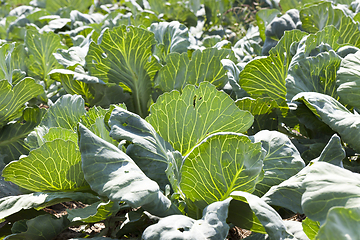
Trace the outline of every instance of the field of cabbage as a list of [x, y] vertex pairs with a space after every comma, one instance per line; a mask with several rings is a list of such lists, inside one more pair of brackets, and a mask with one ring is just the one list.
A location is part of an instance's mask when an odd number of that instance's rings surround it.
[[323, 240], [360, 240], [360, 114], [360, 0], [315, 1], [310, 0], [171, 0], [166, 2], [157, 0], [1, 0], [0, 8], [0, 239], [13, 240], [85, 239], [204, 240], [236, 239], [259, 240]]

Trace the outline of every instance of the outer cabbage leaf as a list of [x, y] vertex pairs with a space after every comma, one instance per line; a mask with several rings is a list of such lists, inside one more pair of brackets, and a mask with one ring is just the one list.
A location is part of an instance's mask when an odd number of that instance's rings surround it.
[[1, 57], [0, 62], [0, 66], [1, 70], [0, 71], [0, 79], [6, 79], [11, 85], [12, 83], [13, 75], [13, 71], [11, 57], [13, 51], [15, 46], [15, 43], [10, 43], [12, 44], [4, 44], [0, 46], [0, 55]]
[[343, 167], [343, 160], [346, 156], [345, 150], [342, 146], [340, 137], [336, 134], [334, 134], [331, 138], [318, 158], [317, 158], [311, 161], [314, 162], [325, 162], [333, 164], [333, 165]]
[[[9, 196], [14, 196], [22, 194], [18, 186], [13, 183], [4, 180], [4, 179], [1, 175], [0, 177], [0, 199]], [[0, 160], [0, 171], [2, 171], [5, 165], [1, 159]]]
[[268, 57], [264, 57], [253, 60], [246, 65], [244, 69], [240, 74], [240, 85], [250, 96], [255, 98], [260, 97], [272, 97], [280, 106], [285, 100], [286, 90], [285, 83], [285, 79], [287, 75], [290, 62], [294, 54], [293, 52], [296, 48], [296, 42], [298, 42], [307, 34], [299, 30], [294, 30], [292, 31], [287, 31], [276, 46], [270, 50]]
[[130, 97], [128, 93], [125, 93], [121, 87], [114, 83], [105, 83], [96, 77], [90, 76], [85, 73], [76, 72], [71, 70], [65, 69], [54, 69], [49, 73], [52, 79], [56, 80], [62, 83], [62, 85], [67, 93], [74, 95], [75, 94], [82, 95], [85, 100], [88, 104], [92, 106], [96, 105], [108, 107], [111, 104], [127, 101]]
[[6, 164], [13, 160], [18, 159], [22, 155], [26, 155], [29, 151], [29, 147], [24, 141], [25, 137], [39, 124], [43, 115], [43, 111], [38, 108], [26, 108], [23, 112], [22, 117], [15, 122], [9, 123], [0, 129], [0, 155], [2, 159]]
[[28, 49], [29, 59], [27, 59], [28, 74], [33, 77], [45, 81], [45, 88], [47, 88], [47, 80], [49, 79], [48, 75], [51, 70], [60, 67], [60, 65], [57, 61], [53, 55], [59, 48], [63, 48], [65, 47], [61, 44], [61, 40], [60, 36], [52, 32], [42, 34], [34, 29], [28, 29], [26, 33], [25, 41], [25, 45]]
[[296, 95], [293, 99], [298, 101], [300, 100], [304, 101], [305, 104], [309, 106], [312, 111], [319, 116], [323, 122], [324, 122], [341, 136], [342, 140], [349, 144], [352, 148], [358, 152], [360, 152], [360, 116], [356, 114], [353, 114], [340, 103], [336, 100], [330, 96], [319, 93], [309, 92], [304, 92]]
[[163, 139], [171, 144], [174, 149], [179, 151], [184, 156], [196, 145], [209, 135], [218, 132], [235, 132], [239, 133], [244, 132], [253, 124], [253, 117], [249, 112], [240, 110], [229, 96], [223, 92], [217, 90], [212, 84], [204, 82], [200, 84], [199, 88], [188, 84], [184, 89], [182, 95], [177, 91], [173, 91], [162, 95], [158, 98], [156, 103], [151, 106], [150, 110], [151, 114], [145, 119], [150, 123]]
[[121, 26], [112, 30], [106, 29], [99, 38], [98, 44], [91, 42], [89, 51], [86, 57], [86, 63], [91, 75], [97, 77], [101, 80], [107, 83], [109, 82], [119, 84], [127, 91], [132, 93], [132, 100], [134, 107], [134, 111], [142, 117], [145, 117], [148, 113], [148, 108], [150, 104], [152, 84], [152, 80], [160, 65], [153, 56], [149, 62], [149, 59], [152, 55], [151, 48], [156, 42], [153, 33], [141, 28]]
[[13, 196], [5, 197], [0, 199], [0, 219], [3, 219], [24, 209], [38, 208], [42, 208], [56, 204], [61, 202], [72, 201], [80, 201], [84, 203], [91, 203], [95, 202], [99, 200], [99, 198], [90, 193], [72, 192], [39, 192], [35, 193], [27, 194], [17, 196]]
[[49, 214], [41, 215], [29, 220], [25, 220], [26, 228], [23, 232], [17, 232], [8, 236], [3, 239], [6, 240], [14, 240], [25, 239], [42, 240], [46, 240], [51, 239], [55, 237], [64, 230], [69, 227], [70, 221], [65, 217], [58, 218]]
[[163, 190], [165, 185], [169, 183], [168, 177], [165, 175], [165, 171], [168, 167], [168, 164], [172, 163], [175, 168], [178, 169], [177, 165], [182, 163], [171, 162], [170, 157], [174, 150], [175, 151], [169, 143], [159, 136], [151, 125], [139, 116], [124, 109], [117, 107], [112, 111], [110, 118], [109, 125], [111, 129], [110, 134], [111, 137], [119, 141], [126, 140], [133, 143], [127, 147], [126, 154], [130, 156], [147, 176], [158, 183]]
[[228, 81], [226, 71], [220, 60], [227, 59], [235, 60], [234, 53], [229, 49], [224, 49], [211, 48], [207, 49], [194, 51], [190, 61], [186, 53], [180, 54], [176, 53], [172, 53], [167, 56], [165, 60], [166, 61], [166, 65], [160, 69], [155, 79], [155, 86], [160, 88], [163, 92], [175, 90], [181, 91], [187, 84], [199, 85], [202, 81], [210, 82], [218, 88], [222, 88]]
[[193, 0], [188, 3], [189, 2], [181, 2], [174, 0], [170, 0], [165, 3], [154, 0], [149, 0], [148, 2], [151, 8], [151, 11], [153, 11], [158, 14], [163, 14], [166, 21], [177, 20], [181, 22], [182, 22], [188, 26], [193, 26], [195, 27], [197, 23], [197, 18], [195, 15], [200, 6], [200, 2], [196, 0], [197, 4]]
[[343, 59], [341, 63], [340, 68], [337, 72], [337, 83], [339, 86], [337, 92], [340, 97], [341, 101], [345, 103], [360, 109], [360, 104], [358, 100], [360, 96], [360, 51], [358, 51], [354, 54], [349, 54]]
[[[310, 164], [304, 168], [296, 174], [283, 182], [276, 186], [271, 187], [269, 191], [261, 198], [269, 204], [284, 207], [296, 213], [303, 213], [301, 201], [302, 196], [305, 190], [304, 181], [311, 170], [312, 165]], [[327, 162], [338, 166], [342, 166], [342, 161], [344, 157], [344, 150], [341, 145], [339, 137], [335, 134], [330, 140], [321, 153], [319, 157], [313, 160], [312, 162]]]
[[228, 210], [231, 199], [231, 197], [223, 201], [215, 202], [207, 206], [203, 211], [203, 217], [198, 221], [183, 215], [174, 215], [163, 218], [157, 223], [146, 228], [141, 238], [145, 240], [168, 239], [175, 239], [202, 240], [208, 239], [215, 240], [226, 239], [230, 227], [227, 223]]
[[61, 0], [57, 1], [46, 1], [46, 9], [49, 13], [54, 14], [59, 13], [57, 12], [63, 8], [67, 8], [71, 10], [77, 10], [81, 12], [83, 12], [87, 10], [92, 4], [92, 1], [90, 0], [84, 0], [86, 1], [78, 0]]
[[175, 52], [180, 53], [187, 52], [187, 49], [190, 45], [188, 28], [184, 25], [176, 21], [168, 22], [153, 23], [148, 29], [155, 34], [155, 38], [158, 44], [156, 47], [156, 53], [161, 59], [165, 60], [166, 56], [170, 53]]
[[[300, 9], [309, 4], [320, 2], [317, 0], [280, 0], [280, 5], [282, 10], [285, 11], [296, 8], [296, 9]], [[353, 0], [332, 0], [331, 2], [335, 3], [342, 4], [350, 5]]]
[[325, 223], [321, 227], [316, 235], [315, 240], [326, 239], [360, 239], [360, 234], [358, 230], [358, 227], [360, 223], [360, 207], [358, 206], [353, 208], [335, 207], [331, 208], [328, 213]]
[[[286, 80], [287, 95], [285, 96], [289, 102], [297, 93], [304, 92], [320, 92], [335, 97], [337, 96], [336, 91], [336, 72], [340, 64], [341, 59], [335, 52], [338, 45], [335, 41], [338, 31], [333, 27], [328, 27], [315, 35], [311, 35], [302, 39], [299, 44], [296, 53], [289, 66], [288, 74]], [[334, 51], [331, 47], [335, 47]]]
[[207, 137], [195, 147], [192, 150], [184, 159], [181, 169], [181, 176], [180, 187], [187, 199], [190, 199], [198, 208], [202, 209], [211, 203], [224, 200], [229, 197], [230, 193], [237, 190], [239, 191], [252, 192], [255, 190], [255, 185], [261, 180], [262, 174], [262, 169], [264, 153], [261, 149], [261, 143], [252, 143], [248, 137], [240, 134], [232, 133], [216, 133]]
[[256, 189], [253, 194], [260, 196], [264, 195], [271, 187], [277, 185], [293, 176], [306, 166], [297, 149], [286, 135], [276, 131], [263, 130], [259, 132], [250, 138], [254, 142], [261, 142], [263, 147], [266, 151], [265, 157], [263, 161], [264, 179], [256, 185]]
[[318, 232], [318, 231], [320, 227], [320, 223], [316, 221], [314, 221], [308, 218], [302, 221], [302, 223], [303, 229], [305, 233], [308, 237], [309, 239], [313, 240]]
[[302, 197], [302, 207], [306, 215], [313, 220], [318, 221], [323, 224], [327, 218], [328, 212], [332, 207], [340, 206], [348, 208], [359, 207], [360, 191], [360, 174], [354, 173], [350, 171], [325, 162], [315, 162], [310, 168], [310, 170], [303, 182], [305, 191]]
[[[270, 239], [295, 239], [293, 235], [287, 231], [286, 227], [280, 215], [269, 205], [260, 198], [247, 192], [236, 191], [232, 193], [231, 192], [231, 196], [234, 200], [241, 201], [249, 205], [254, 214], [258, 220], [263, 226], [267, 234], [269, 235]], [[235, 213], [230, 211], [229, 214], [230, 215]]]
[[254, 134], [262, 130], [278, 130], [278, 118], [277, 111], [279, 110], [279, 106], [277, 104], [273, 99], [269, 98], [259, 98], [255, 99], [249, 98], [243, 98], [236, 101], [235, 104], [242, 110], [246, 110], [250, 112], [254, 117], [254, 122], [252, 126], [248, 129], [247, 134], [249, 135]]
[[142, 206], [147, 211], [158, 216], [165, 216], [180, 213], [178, 209], [162, 194], [157, 183], [149, 179], [134, 162], [130, 157], [113, 145], [98, 137], [81, 124], [79, 124], [80, 140], [80, 147], [82, 163], [85, 179], [90, 185], [93, 191], [97, 192], [99, 195], [108, 197], [112, 201], [116, 202], [120, 201], [124, 201], [134, 208]]
[[[263, 9], [259, 10], [256, 14], [256, 18], [257, 24], [259, 27], [260, 36], [263, 41], [265, 41], [266, 37], [265, 34], [265, 30], [266, 28], [272, 20], [280, 14], [280, 11], [277, 9], [272, 8], [274, 9]], [[287, 11], [286, 9], [285, 11]]]
[[119, 143], [111, 137], [109, 136], [109, 132], [108, 127], [105, 122], [108, 117], [106, 116], [114, 109], [114, 105], [111, 105], [110, 110], [104, 109], [100, 107], [94, 107], [89, 110], [86, 114], [81, 117], [81, 123], [85, 125], [87, 127], [96, 135], [100, 137], [108, 142], [114, 144], [112, 145], [118, 146]]
[[6, 181], [11, 181], [24, 188], [33, 191], [72, 191], [85, 190], [89, 188], [84, 178], [81, 167], [81, 157], [80, 153], [77, 149], [76, 143], [69, 141], [65, 141], [61, 139], [58, 139], [51, 142], [44, 143], [41, 147], [30, 152], [29, 156], [21, 158], [17, 161], [13, 161], [5, 167], [2, 173]]
[[27, 144], [32, 148], [36, 148], [40, 146], [45, 142], [44, 135], [48, 133], [50, 128], [58, 127], [70, 130], [73, 132], [75, 132], [76, 125], [80, 119], [81, 116], [85, 114], [84, 100], [78, 95], [64, 95], [56, 101], [54, 105], [49, 108], [42, 119], [38, 127], [36, 127], [34, 131], [30, 133], [26, 140]]
[[357, 47], [360, 47], [360, 33], [358, 29], [358, 24], [351, 17], [346, 15], [342, 10], [334, 7], [331, 2], [322, 2], [324, 3], [315, 4], [308, 7], [304, 8], [300, 11], [300, 17], [302, 24], [303, 29], [308, 32], [313, 33], [317, 32], [321, 30], [325, 27], [331, 25], [335, 26], [340, 32], [340, 36], [339, 43], [349, 43]]
[[36, 83], [35, 83], [34, 79], [30, 78], [26, 78], [18, 82], [14, 87], [6, 80], [0, 80], [0, 96], [2, 96], [0, 100], [0, 127], [2, 127], [9, 122], [16, 118], [21, 116], [22, 110], [25, 107], [25, 103], [35, 97], [43, 93], [44, 91], [42, 86]]
[[67, 217], [70, 221], [74, 222], [75, 221], [81, 221], [87, 223], [93, 223], [97, 222], [102, 221], [113, 215], [114, 215], [120, 210], [120, 206], [119, 203], [110, 201], [106, 202], [104, 202], [98, 201], [100, 202], [96, 202], [91, 205], [84, 208], [73, 209], [71, 210], [67, 210], [68, 214]]

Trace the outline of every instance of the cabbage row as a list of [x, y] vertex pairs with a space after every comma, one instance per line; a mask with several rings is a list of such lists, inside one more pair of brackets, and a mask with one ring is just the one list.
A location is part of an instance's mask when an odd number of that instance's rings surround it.
[[[339, 0], [335, 1], [221, 1], [199, 0], [182, 1], [130, 0], [60, 0], [14, 0], [0, 4], [0, 179], [0, 239], [54, 239], [70, 229], [81, 226], [76, 239], [90, 238], [97, 239], [228, 239], [229, 230], [234, 227], [252, 231], [245, 239], [360, 239], [358, 228], [360, 216], [360, 115], [360, 1]], [[53, 205], [72, 201], [82, 204], [82, 208], [68, 209], [60, 215], [50, 214]], [[101, 222], [102, 232], [89, 234], [89, 229]], [[295, 215], [305, 216], [303, 222], [285, 220]]]

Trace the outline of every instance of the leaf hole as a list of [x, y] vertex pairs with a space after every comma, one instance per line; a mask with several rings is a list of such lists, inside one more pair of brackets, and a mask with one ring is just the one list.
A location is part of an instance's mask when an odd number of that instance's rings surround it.
[[177, 230], [181, 231], [179, 232], [184, 232], [186, 230], [183, 228], [178, 228]]
[[122, 125], [122, 126], [126, 127], [128, 125], [125, 121]]
[[196, 94], [193, 99], [193, 105], [195, 109], [196, 101], [196, 96], [197, 98]]

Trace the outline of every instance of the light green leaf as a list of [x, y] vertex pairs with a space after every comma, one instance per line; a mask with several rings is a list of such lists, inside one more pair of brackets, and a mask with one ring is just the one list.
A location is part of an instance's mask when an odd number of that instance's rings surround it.
[[360, 207], [358, 206], [353, 208], [335, 207], [331, 208], [328, 213], [325, 223], [320, 228], [318, 233], [315, 238], [316, 240], [325, 239], [360, 239], [360, 234], [358, 230], [358, 227], [360, 223]]
[[168, 0], [165, 5], [164, 2], [160, 2], [156, 0], [149, 0], [148, 2], [151, 8], [151, 11], [155, 12], [157, 15], [161, 14], [165, 15], [162, 17], [169, 22], [174, 19], [175, 19], [187, 25], [188, 27], [193, 26], [195, 27], [197, 23], [196, 11], [192, 8], [196, 8], [195, 9], [200, 6], [200, 2], [197, 2], [194, 6], [194, 0], [192, 0], [189, 2], [182, 2], [174, 0]]
[[235, 62], [235, 57], [233, 52], [229, 49], [224, 49], [210, 48], [202, 51], [198, 50], [194, 51], [192, 55], [191, 60], [188, 67], [186, 77], [187, 81], [186, 82], [190, 84], [195, 84], [197, 85], [204, 81], [210, 82], [214, 85], [219, 88], [223, 87], [228, 81], [225, 69], [221, 63], [221, 59], [229, 59]]
[[352, 18], [348, 16], [340, 9], [333, 6], [331, 2], [322, 2], [324, 3], [315, 4], [308, 7], [304, 8], [300, 11], [300, 17], [302, 24], [302, 28], [306, 31], [311, 33], [315, 33], [321, 30], [325, 27], [331, 25], [335, 26], [340, 32], [340, 36], [339, 43], [349, 43], [357, 47], [360, 47], [360, 33], [358, 29], [358, 23], [352, 20]]
[[[298, 45], [296, 53], [289, 66], [288, 74], [286, 78], [286, 83], [287, 93], [286, 97], [289, 102], [297, 93], [304, 92], [320, 92], [335, 97], [337, 96], [336, 91], [336, 72], [340, 64], [341, 59], [335, 52], [327, 42], [328, 38], [334, 34], [328, 34], [335, 31], [332, 30], [337, 30], [332, 27], [328, 27], [315, 35], [311, 35], [307, 38], [303, 38]], [[329, 43], [336, 47], [336, 44], [331, 39]], [[324, 32], [327, 39], [324, 39]], [[321, 41], [320, 45], [316, 44]]]
[[[235, 200], [244, 202], [248, 204], [255, 215], [265, 229], [267, 234], [269, 235], [270, 239], [295, 239], [292, 234], [287, 231], [286, 227], [283, 222], [281, 216], [270, 206], [260, 198], [247, 192], [236, 191], [231, 193], [231, 197]], [[231, 212], [228, 214], [232, 214]]]
[[67, 210], [68, 214], [67, 218], [72, 222], [77, 221], [81, 221], [87, 223], [93, 223], [97, 222], [102, 221], [113, 215], [114, 215], [119, 211], [120, 207], [119, 203], [110, 201], [106, 202], [104, 202], [98, 201], [100, 202], [96, 202], [91, 205], [84, 208], [82, 208]]
[[[320, 2], [317, 0], [280, 0], [280, 5], [282, 10], [285, 11], [296, 8], [296, 9], [300, 9], [309, 4]], [[330, 2], [344, 4], [350, 5], [350, 3], [354, 0], [333, 0]]]
[[190, 44], [188, 28], [184, 25], [175, 20], [171, 22], [167, 22], [153, 23], [148, 29], [155, 34], [155, 38], [158, 44], [157, 49], [160, 45], [163, 51], [159, 53], [159, 57], [164, 60], [169, 53], [175, 52], [180, 53], [187, 52], [187, 49]]
[[253, 60], [246, 65], [244, 69], [240, 74], [240, 85], [252, 98], [263, 97], [270, 97], [274, 99], [280, 107], [285, 100], [286, 93], [285, 80], [288, 72], [288, 68], [297, 44], [307, 33], [297, 30], [293, 30], [291, 31], [286, 31], [284, 35], [275, 47], [270, 50], [268, 57], [264, 57]]
[[84, 73], [76, 72], [71, 70], [65, 69], [54, 69], [49, 73], [52, 79], [56, 80], [62, 83], [62, 85], [67, 93], [74, 95], [75, 94], [82, 95], [85, 100], [89, 105], [93, 106], [95, 105], [108, 107], [110, 104], [115, 103], [123, 102], [127, 101], [130, 97], [128, 93], [124, 93], [122, 88], [116, 84], [112, 83], [105, 83], [96, 77], [90, 76]]
[[205, 5], [206, 16], [208, 24], [215, 25], [221, 24], [220, 23], [222, 19], [221, 16], [223, 16], [223, 14], [230, 9], [231, 9], [232, 3], [232, 1], [228, 0], [202, 0], [204, 1], [200, 1]]
[[47, 134], [51, 128], [57, 127], [67, 129], [75, 133], [76, 126], [79, 121], [81, 116], [85, 114], [85, 110], [84, 101], [79, 95], [74, 95], [72, 96], [68, 94], [63, 96], [56, 101], [55, 104], [48, 109], [38, 127], [36, 127], [34, 131], [30, 133], [25, 142], [32, 148], [36, 148], [42, 145], [45, 141], [43, 138], [45, 134]]
[[223, 92], [217, 91], [212, 84], [204, 82], [200, 84], [199, 88], [188, 84], [184, 89], [182, 95], [177, 91], [173, 91], [162, 95], [158, 98], [156, 103], [151, 106], [150, 110], [151, 114], [145, 119], [150, 123], [163, 139], [171, 144], [174, 149], [179, 151], [184, 157], [196, 145], [209, 135], [218, 132], [235, 132], [239, 133], [244, 132], [253, 124], [253, 117], [249, 112], [240, 110], [229, 96]]
[[70, 10], [77, 10], [81, 12], [83, 12], [85, 11], [92, 5], [93, 1], [91, 0], [84, 0], [86, 1], [80, 0], [60, 0], [56, 1], [46, 1], [46, 9], [49, 13], [54, 14], [58, 13], [62, 8], [68, 8], [70, 13]]
[[29, 70], [28, 74], [33, 77], [41, 80], [45, 81], [45, 87], [47, 88], [48, 75], [51, 70], [56, 68], [60, 68], [59, 64], [53, 55], [59, 48], [63, 48], [65, 47], [61, 44], [61, 40], [60, 36], [52, 32], [42, 34], [37, 31], [33, 29], [28, 29], [26, 33], [25, 41], [25, 45], [28, 49], [29, 59], [27, 59], [27, 66]]
[[11, 61], [12, 69], [19, 70], [26, 72], [27, 70], [26, 61], [23, 60], [26, 59], [27, 55], [26, 49], [24, 44], [18, 44], [14, 49], [11, 54]]
[[208, 36], [204, 37], [204, 39], [202, 41], [202, 46], [206, 47], [204, 48], [209, 48], [214, 47], [217, 43], [221, 42], [221, 37], [218, 35], [214, 35], [212, 36]]
[[229, 197], [230, 193], [237, 190], [248, 192], [254, 192], [256, 183], [261, 180], [262, 166], [265, 153], [261, 149], [261, 143], [252, 143], [248, 137], [240, 134], [232, 133], [217, 133], [207, 137], [195, 147], [192, 150], [184, 159], [181, 169], [181, 176], [180, 187], [187, 199], [193, 201], [198, 208], [203, 209], [209, 204], [217, 201], [221, 201]]
[[203, 216], [200, 220], [195, 220], [189, 217], [182, 215], [174, 215], [163, 218], [157, 223], [146, 228], [142, 235], [142, 239], [146, 240], [167, 239], [180, 239], [203, 240], [207, 239], [212, 240], [217, 240], [226, 239], [230, 227], [229, 226], [226, 221], [228, 214], [228, 209], [231, 198], [225, 200], [220, 202], [215, 202], [207, 206], [203, 211]]
[[238, 100], [234, 103], [242, 110], [246, 110], [250, 112], [254, 117], [254, 122], [251, 128], [248, 129], [247, 134], [251, 135], [265, 129], [270, 130], [278, 130], [278, 118], [277, 111], [279, 111], [279, 107], [274, 99], [268, 98], [260, 98], [254, 99], [246, 97]]
[[45, 134], [44, 137], [45, 142], [49, 142], [53, 141], [57, 139], [61, 139], [65, 141], [67, 141], [69, 140], [75, 143], [77, 143], [78, 138], [77, 133], [69, 129], [65, 129], [60, 127], [53, 127], [49, 129], [48, 133]]
[[312, 220], [310, 218], [306, 218], [306, 219], [302, 221], [303, 230], [310, 240], [313, 240], [318, 232], [318, 231], [320, 227], [320, 223]]
[[4, 240], [23, 240], [27, 239], [38, 240], [45, 240], [52, 239], [67, 228], [70, 224], [69, 220], [65, 217], [57, 218], [55, 216], [48, 214], [44, 215], [41, 215], [34, 218], [26, 221], [27, 230], [24, 232], [12, 234], [4, 238]]
[[155, 87], [159, 88], [164, 92], [169, 92], [175, 89], [181, 91], [185, 87], [186, 83], [186, 75], [188, 66], [190, 61], [188, 57], [187, 53], [180, 54], [178, 53], [171, 53], [166, 56], [165, 63], [166, 61], [166, 65], [161, 68], [155, 78], [154, 83]]
[[194, 51], [190, 61], [186, 53], [181, 54], [175, 53], [168, 54], [165, 60], [166, 61], [166, 65], [160, 69], [155, 79], [155, 87], [159, 87], [163, 92], [175, 90], [181, 91], [184, 88], [186, 84], [198, 85], [202, 82], [210, 82], [218, 88], [222, 88], [228, 81], [226, 71], [220, 60], [227, 59], [235, 60], [234, 53], [229, 49], [224, 49], [211, 48], [207, 49]]
[[337, 72], [337, 83], [339, 86], [337, 92], [340, 97], [341, 101], [345, 103], [360, 109], [360, 105], [358, 100], [360, 96], [360, 51], [358, 51], [354, 54], [350, 54], [345, 57], [342, 61], [339, 69]]
[[[266, 39], [265, 32], [266, 27], [269, 25], [272, 20], [280, 14], [280, 11], [274, 8], [272, 9], [263, 9], [259, 10], [256, 14], [256, 18], [257, 24], [259, 27], [260, 36], [263, 41]], [[286, 9], [285, 11], [287, 11]]]
[[23, 112], [21, 118], [14, 122], [9, 123], [0, 129], [0, 156], [4, 159], [2, 159], [6, 164], [11, 161], [16, 160], [22, 155], [27, 155], [29, 151], [29, 147], [25, 144], [24, 140], [27, 135], [39, 124], [41, 119], [43, 115], [43, 111], [38, 108], [26, 108]]
[[35, 193], [21, 195], [5, 197], [0, 199], [0, 219], [3, 219], [24, 209], [39, 208], [39, 209], [56, 204], [61, 202], [72, 201], [80, 201], [84, 203], [91, 203], [95, 202], [99, 200], [99, 198], [90, 193], [74, 192], [46, 192], [48, 193], [40, 192]]
[[5, 167], [2, 174], [6, 181], [11, 181], [24, 188], [33, 191], [75, 191], [88, 189], [88, 185], [84, 178], [81, 167], [81, 159], [80, 152], [76, 149], [78, 148], [77, 144], [71, 141], [65, 141], [61, 139], [57, 139], [53, 141], [44, 143], [41, 147], [30, 152], [29, 156], [21, 158], [17, 161], [13, 161]]
[[259, 196], [263, 195], [273, 186], [277, 185], [293, 176], [306, 166], [297, 149], [286, 135], [276, 131], [263, 130], [259, 132], [250, 138], [253, 142], [261, 142], [262, 146], [266, 151], [265, 157], [263, 161], [264, 178], [256, 186], [256, 191], [252, 194]]
[[348, 110], [340, 103], [336, 100], [330, 96], [319, 93], [305, 92], [304, 93], [300, 93], [293, 98], [293, 100], [300, 100], [304, 101], [306, 105], [311, 106], [311, 110], [316, 114], [320, 116], [321, 120], [326, 123], [329, 127], [335, 131], [341, 136], [342, 140], [349, 144], [355, 151], [360, 152], [360, 116], [356, 114], [353, 114]]
[[100, 41], [98, 45], [92, 42], [90, 45], [89, 51], [86, 57], [86, 63], [91, 75], [97, 77], [101, 80], [107, 83], [109, 82], [119, 84], [127, 91], [132, 92], [132, 100], [134, 107], [133, 111], [144, 118], [148, 113], [148, 109], [151, 99], [152, 79], [160, 67], [159, 63], [152, 57], [151, 48], [156, 42], [153, 33], [141, 28], [121, 26], [112, 30], [106, 29], [99, 38]]
[[12, 84], [13, 72], [12, 64], [11, 60], [11, 56], [15, 46], [15, 43], [10, 43], [12, 44], [4, 44], [0, 46], [0, 57], [1, 55], [0, 62], [0, 69], [1, 67], [0, 74], [0, 80], [5, 79], [11, 84]]
[[247, 97], [249, 96], [244, 89], [242, 89], [238, 83], [239, 83], [239, 78], [240, 70], [238, 66], [232, 61], [228, 59], [222, 59], [221, 62], [224, 68], [227, 72], [228, 79], [228, 83], [224, 86], [223, 91], [224, 91], [234, 99], [238, 99], [242, 98]]
[[[164, 141], [164, 139], [159, 136], [151, 125], [139, 116], [124, 109], [117, 107], [112, 111], [110, 118], [109, 125], [111, 129], [110, 136], [118, 141], [125, 140], [133, 143], [127, 147], [126, 154], [130, 156], [136, 163], [139, 167], [146, 175], [146, 176], [155, 181], [159, 184], [161, 189], [164, 189], [165, 185], [169, 183], [168, 177], [166, 176], [165, 171], [167, 169], [170, 162], [169, 155], [175, 151], [169, 143]], [[172, 162], [176, 166], [181, 163]], [[179, 165], [176, 169], [180, 167]]]
[[360, 198], [360, 175], [328, 163], [322, 162], [317, 162], [312, 165], [309, 172], [303, 182], [305, 191], [302, 197], [302, 207], [306, 215], [313, 220], [318, 221], [323, 225], [326, 220], [328, 212], [332, 207], [340, 206], [348, 208], [354, 207], [358, 207], [358, 203]]
[[25, 106], [25, 103], [38, 95], [43, 93], [43, 87], [35, 82], [33, 78], [26, 78], [17, 83], [14, 87], [6, 80], [0, 80], [0, 96], [2, 96], [0, 100], [0, 127], [2, 127], [9, 122], [16, 118], [21, 116], [22, 110]]
[[179, 213], [176, 207], [173, 206], [169, 199], [164, 196], [160, 190], [158, 184], [147, 177], [134, 162], [130, 157], [113, 145], [98, 137], [79, 123], [80, 141], [80, 147], [82, 162], [82, 167], [87, 181], [90, 185], [93, 191], [97, 192], [99, 195], [108, 197], [113, 202], [124, 201], [134, 208], [142, 206], [147, 211], [158, 216], [164, 216]]

